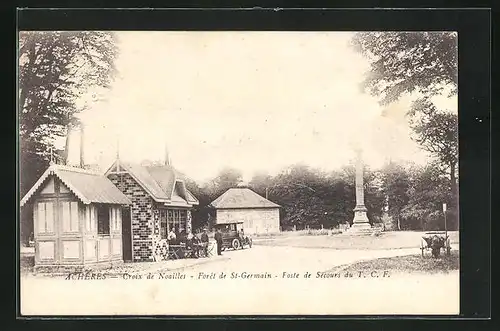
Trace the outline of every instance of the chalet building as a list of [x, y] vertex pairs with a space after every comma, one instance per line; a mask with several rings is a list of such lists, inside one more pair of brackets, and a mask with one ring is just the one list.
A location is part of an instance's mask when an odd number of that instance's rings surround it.
[[191, 212], [194, 206], [199, 204], [198, 200], [186, 187], [183, 175], [171, 166], [169, 161], [162, 165], [142, 165], [124, 162], [117, 159], [104, 175], [132, 202], [130, 212], [124, 213], [124, 222], [130, 226], [124, 229], [124, 233], [130, 240], [127, 244], [124, 240], [124, 259], [134, 261], [154, 261], [163, 259], [167, 236], [169, 231], [174, 228], [178, 233], [191, 230]]
[[210, 206], [215, 209], [216, 213], [215, 224], [221, 224], [235, 222], [243, 222], [243, 228], [245, 232], [249, 234], [264, 233], [275, 233], [280, 232], [280, 227], [279, 212], [280, 206], [261, 196], [248, 188], [242, 187], [237, 187], [228, 190], [212, 202]]
[[94, 265], [110, 265], [123, 262], [122, 248], [123, 244], [122, 229], [122, 208], [132, 203], [111, 181], [101, 174], [79, 168], [59, 165], [51, 165], [22, 199], [20, 203], [21, 207], [25, 206], [29, 201], [33, 208], [35, 255], [35, 268], [82, 267]]

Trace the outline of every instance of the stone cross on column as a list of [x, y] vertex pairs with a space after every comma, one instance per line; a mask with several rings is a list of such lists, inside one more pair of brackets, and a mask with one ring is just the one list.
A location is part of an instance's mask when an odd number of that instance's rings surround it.
[[362, 157], [361, 152], [360, 150], [357, 150], [356, 165], [355, 183], [356, 195], [356, 207], [365, 207], [364, 202], [364, 184], [363, 173], [364, 173]]
[[363, 177], [364, 169], [362, 157], [362, 153], [360, 149], [357, 150], [356, 165], [356, 174], [355, 178], [356, 196], [356, 205], [354, 209], [354, 214], [353, 223], [350, 229], [350, 232], [365, 232], [370, 230], [371, 228], [366, 212], [367, 212], [364, 202], [364, 188]]

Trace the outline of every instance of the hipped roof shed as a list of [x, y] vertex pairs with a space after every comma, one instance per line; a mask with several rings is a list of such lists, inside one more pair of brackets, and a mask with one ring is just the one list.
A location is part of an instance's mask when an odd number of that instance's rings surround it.
[[248, 188], [242, 187], [238, 187], [236, 188], [231, 188], [229, 189], [210, 204], [213, 208], [220, 209], [239, 209], [262, 208], [279, 208], [281, 206], [261, 196]]
[[87, 204], [93, 203], [116, 204], [128, 205], [132, 203], [109, 179], [101, 174], [79, 168], [60, 165], [51, 165], [21, 200], [21, 207], [25, 205], [34, 194], [41, 188], [43, 183], [51, 176], [57, 177], [82, 203]]

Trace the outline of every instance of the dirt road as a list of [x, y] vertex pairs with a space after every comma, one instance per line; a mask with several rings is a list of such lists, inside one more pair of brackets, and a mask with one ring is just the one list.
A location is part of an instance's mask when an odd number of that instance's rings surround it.
[[369, 273], [348, 275], [333, 272], [323, 273], [337, 266], [362, 260], [418, 253], [419, 249], [379, 250], [340, 250], [284, 247], [255, 246], [250, 249], [224, 252], [222, 258], [181, 269], [171, 269], [167, 262], [156, 269], [140, 275], [131, 273], [121, 277], [96, 280], [66, 280], [62, 278], [32, 277], [22, 277], [21, 288], [21, 305], [23, 314], [70, 314], [74, 315], [89, 314], [98, 315], [131, 314], [152, 315], [272, 314], [457, 314], [459, 304], [459, 272], [439, 275], [418, 275], [398, 276], [386, 275], [383, 270], [374, 270]]

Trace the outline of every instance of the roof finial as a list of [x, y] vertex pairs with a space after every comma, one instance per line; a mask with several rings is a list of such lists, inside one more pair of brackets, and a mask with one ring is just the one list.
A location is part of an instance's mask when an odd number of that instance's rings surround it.
[[171, 161], [168, 148], [168, 144], [165, 144], [165, 165], [169, 166], [171, 165]]
[[119, 163], [120, 157], [120, 144], [119, 135], [117, 135], [116, 140], [116, 170], [119, 171], [120, 171], [120, 161]]
[[50, 165], [53, 165], [54, 163], [53, 147], [51, 145], [49, 149], [50, 151]]
[[116, 159], [119, 160], [120, 156], [120, 140], [118, 135], [117, 134], [116, 147]]

